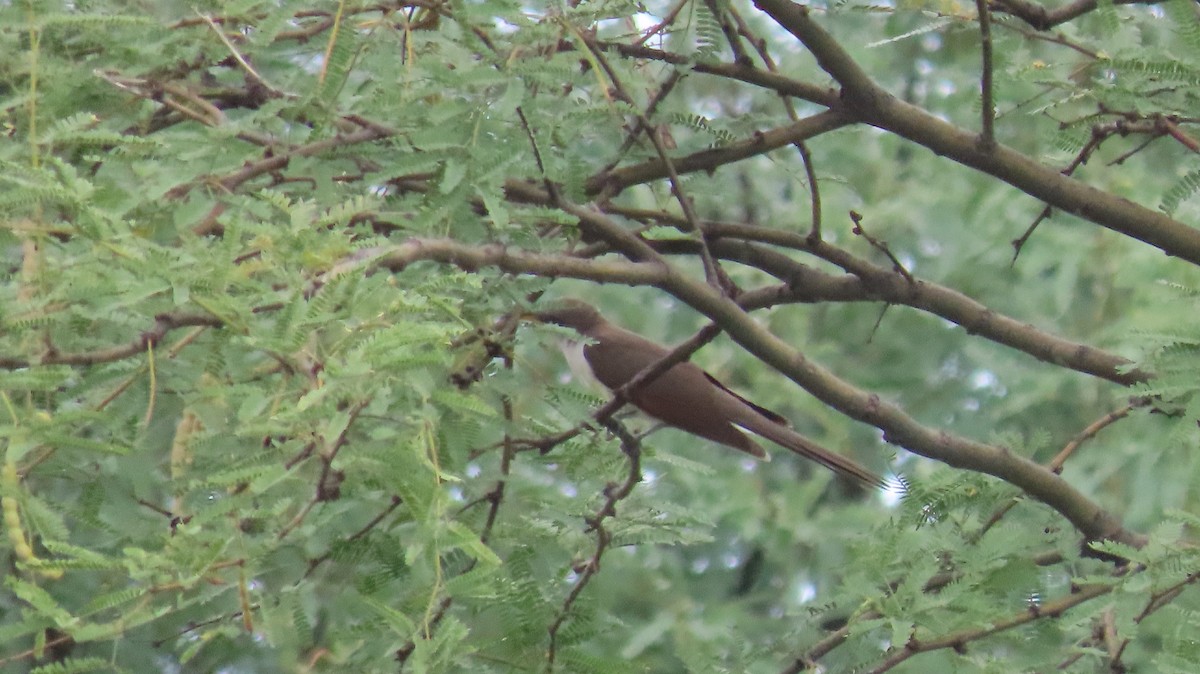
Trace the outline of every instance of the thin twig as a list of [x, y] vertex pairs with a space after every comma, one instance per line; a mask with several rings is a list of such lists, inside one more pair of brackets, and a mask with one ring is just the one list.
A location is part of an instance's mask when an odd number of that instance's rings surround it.
[[557, 655], [557, 635], [569, 617], [572, 607], [592, 579], [599, 571], [602, 557], [612, 542], [612, 534], [604, 525], [605, 520], [616, 516], [616, 504], [630, 495], [642, 478], [640, 468], [641, 447], [639, 440], [610, 418], [602, 423], [620, 439], [622, 449], [628, 460], [628, 468], [624, 482], [620, 484], [609, 482], [604, 489], [604, 503], [590, 516], [585, 519], [588, 531], [594, 532], [596, 541], [592, 556], [585, 562], [575, 567], [578, 577], [562, 604], [557, 615], [548, 628], [549, 644], [547, 648], [545, 671], [549, 674], [553, 672]]
[[1054, 472], [1061, 474], [1062, 470], [1067, 459], [1085, 442], [1094, 437], [1103, 429], [1128, 415], [1134, 409], [1143, 404], [1135, 402], [1126, 405], [1116, 410], [1109, 412], [1090, 424], [1069, 441], [1063, 448], [1046, 466]]
[[[342, 543], [348, 543], [361, 539], [377, 526], [389, 515], [397, 509], [403, 502], [402, 498], [397, 495], [393, 495], [388, 506], [352, 535], [342, 540]], [[332, 549], [311, 560], [302, 578], [307, 578], [322, 564], [332, 558], [333, 553]]]
[[995, 147], [996, 143], [994, 132], [995, 108], [993, 96], [993, 45], [991, 35], [990, 12], [988, 6], [988, 0], [976, 0], [981, 42], [981, 92], [982, 108], [981, 113], [982, 121], [980, 143], [981, 149], [989, 151]]
[[[270, 84], [263, 76], [252, 67], [213, 19], [207, 14], [202, 14], [196, 10], [197, 15], [200, 16], [220, 39], [231, 53], [238, 64], [259, 84], [276, 96], [283, 96], [282, 92], [278, 89]], [[328, 54], [325, 59], [328, 60]]]
[[[1141, 402], [1135, 402], [1108, 413], [1089, 425], [1073, 437], [1051, 461], [1046, 464], [1047, 468], [1057, 474], [1061, 473], [1067, 459], [1085, 442], [1094, 437], [1103, 429], [1128, 415], [1136, 407], [1141, 406]], [[995, 511], [981, 527], [968, 539], [973, 542], [978, 540], [1000, 521], [1009, 511], [1019, 503], [1018, 498], [1013, 498]]]
[[873, 237], [866, 232], [862, 225], [863, 216], [855, 211], [851, 210], [849, 214], [854, 224], [852, 231], [853, 234], [863, 237], [870, 245], [886, 255], [888, 259], [892, 262], [893, 270], [905, 278], [909, 284], [915, 284], [915, 280], [913, 277], [892, 252], [888, 244]]
[[292, 520], [277, 533], [276, 539], [281, 540], [302, 523], [317, 503], [335, 500], [340, 496], [340, 486], [345, 474], [332, 468], [333, 463], [341, 449], [348, 443], [349, 432], [362, 411], [371, 401], [367, 399], [356, 403], [347, 411], [348, 419], [344, 427], [329, 445], [327, 450], [320, 452], [321, 471], [315, 486], [313, 495]]
[[[737, 291], [731, 279], [725, 274], [709, 251], [708, 244], [691, 200], [684, 192], [681, 181], [673, 160], [668, 154], [660, 135], [647, 116], [639, 112], [636, 117], [637, 124], [653, 146], [666, 171], [671, 193], [679, 205], [691, 230], [701, 242], [700, 256], [707, 282], [728, 296], [735, 296]], [[593, 58], [600, 64], [612, 86], [616, 89], [618, 96], [627, 101], [632, 100], [624, 88], [617, 73], [603, 52], [592, 39], [580, 34], [579, 36], [590, 51]]]
[[1068, 610], [1100, 596], [1111, 593], [1116, 586], [1105, 584], [1080, 587], [1057, 599], [1031, 605], [1029, 609], [1004, 617], [990, 620], [984, 626], [967, 628], [929, 639], [910, 638], [907, 643], [894, 647], [891, 654], [878, 666], [869, 670], [870, 674], [883, 674], [916, 655], [945, 648], [960, 649], [970, 642], [1041, 619], [1058, 617]]
[[822, 212], [820, 192], [815, 169], [811, 155], [804, 142], [797, 142], [792, 145], [799, 151], [807, 176], [810, 195], [810, 211], [811, 225], [807, 239], [811, 245], [821, 241]]
[[[1085, 164], [1104, 141], [1112, 134], [1103, 130], [1099, 125], [1092, 128], [1092, 135], [1076, 155], [1068, 166], [1060, 172], [1065, 176], [1072, 176], [1077, 169]], [[1026, 230], [1017, 238], [1010, 242], [1014, 250], [1010, 263], [1010, 267], [1014, 266], [1022, 250], [1037, 228], [1043, 221], [1051, 217], [1053, 210], [1051, 206], [1047, 204]]]

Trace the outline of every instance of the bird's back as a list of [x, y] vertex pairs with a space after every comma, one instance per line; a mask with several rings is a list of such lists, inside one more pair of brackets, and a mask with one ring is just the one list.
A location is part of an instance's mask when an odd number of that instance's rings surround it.
[[[631, 394], [632, 402], [645, 413], [668, 424], [760, 457], [765, 456], [765, 452], [729, 421], [729, 408], [740, 406], [740, 402], [717, 384], [699, 367], [689, 361], [676, 365], [650, 382], [640, 387]], [[669, 354], [669, 350], [634, 333], [618, 329], [620, 334], [609, 333], [599, 342], [585, 346], [584, 354], [597, 379], [610, 389], [618, 389], [645, 369]]]

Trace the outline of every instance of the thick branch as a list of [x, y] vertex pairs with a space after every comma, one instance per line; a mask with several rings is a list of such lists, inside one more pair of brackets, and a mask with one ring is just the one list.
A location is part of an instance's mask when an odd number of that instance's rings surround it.
[[[1126, 386], [1150, 380], [1151, 374], [1132, 368], [1132, 362], [1122, 357], [1095, 347], [1045, 332], [1030, 324], [998, 312], [952, 288], [919, 279], [911, 283], [891, 270], [868, 262], [826, 243], [819, 243], [813, 250], [820, 256], [842, 262], [857, 279], [862, 298], [907, 306], [924, 311], [962, 326], [968, 332], [1024, 352], [1040, 360], [1105, 379]], [[779, 271], [786, 272], [801, 266], [785, 256], [778, 256]], [[807, 239], [797, 234], [772, 230], [800, 242]], [[805, 287], [788, 282], [794, 286], [797, 299], [803, 296]], [[723, 254], [729, 250], [719, 242], [716, 247]]]
[[568, 277], [660, 287], [717, 322], [742, 347], [842, 413], [883, 430], [886, 440], [923, 456], [960, 468], [986, 473], [1011, 483], [1062, 514], [1089, 539], [1110, 539], [1136, 546], [1144, 545], [1145, 537], [1125, 529], [1118, 518], [1106, 511], [1053, 472], [1002, 447], [989, 445], [922, 425], [898, 407], [845, 382], [811, 361], [755, 322], [738, 305], [709, 286], [689, 280], [667, 265], [648, 263], [607, 263], [510, 251], [502, 246], [473, 247], [452, 240], [411, 240], [397, 247], [375, 252], [373, 260], [395, 272], [418, 260], [437, 260], [473, 270], [483, 266], [495, 266], [509, 273], [527, 273], [556, 277]]
[[[747, 297], [742, 306], [757, 307], [784, 303], [836, 301], [845, 302], [878, 301], [915, 308], [960, 325], [970, 333], [1031, 355], [1039, 360], [1101, 378], [1125, 386], [1150, 380], [1152, 374], [1133, 368], [1131, 361], [1101, 349], [1055, 335], [996, 311], [954, 289], [918, 278], [912, 283], [890, 269], [873, 264], [824, 242], [813, 243], [800, 233], [765, 227], [725, 223], [707, 223], [704, 230], [714, 238], [710, 246], [719, 257], [758, 268], [785, 282], [787, 287], [766, 288], [753, 292], [762, 295], [761, 301]], [[796, 261], [781, 253], [755, 245], [749, 241], [757, 241], [813, 253], [846, 269], [851, 274], [835, 276]], [[694, 243], [686, 241], [657, 241], [658, 247], [665, 252], [693, 252]]]
[[1103, 509], [1060, 477], [1029, 459], [1014, 454], [1004, 447], [989, 445], [920, 424], [897, 406], [841, 380], [822, 367], [810, 361], [780, 338], [759, 325], [734, 303], [676, 275], [661, 287], [721, 325], [734, 341], [758, 358], [782, 373], [823, 402], [846, 415], [881, 429], [886, 440], [923, 456], [960, 468], [986, 473], [1013, 484], [1060, 513], [1089, 539], [1111, 539], [1137, 546], [1144, 544], [1145, 537], [1125, 529], [1117, 517]]
[[374, 265], [397, 273], [416, 261], [428, 260], [455, 265], [470, 272], [488, 266], [510, 273], [522, 273], [548, 277], [566, 277], [590, 280], [602, 283], [619, 283], [629, 285], [655, 285], [661, 282], [666, 268], [659, 264], [612, 261], [594, 261], [556, 255], [546, 255], [510, 250], [505, 246], [496, 244], [477, 247], [446, 239], [411, 239], [397, 246], [385, 248], [365, 249], [356, 253], [354, 259], [372, 258]]
[[998, 144], [993, 148], [982, 148], [978, 136], [942, 120], [918, 107], [897, 99], [873, 81], [832, 36], [812, 20], [807, 9], [788, 0], [756, 0], [755, 4], [793, 34], [813, 53], [821, 67], [843, 86], [842, 97], [847, 107], [841, 111], [855, 115], [864, 122], [889, 131], [926, 147], [936, 153], [1000, 179], [1056, 208], [1162, 249], [1168, 254], [1200, 265], [1200, 231], [1155, 211], [1063, 175], [1057, 170], [1047, 167], [1012, 149]]

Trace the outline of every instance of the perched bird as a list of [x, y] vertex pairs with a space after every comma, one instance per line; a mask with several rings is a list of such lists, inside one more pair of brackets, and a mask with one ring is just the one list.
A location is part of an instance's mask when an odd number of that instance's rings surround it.
[[[851, 460], [822, 448], [789, 428], [786, 419], [739, 396], [692, 362], [682, 362], [630, 393], [630, 401], [644, 413], [669, 425], [766, 460], [770, 457], [744, 430], [772, 441], [800, 455], [869, 486], [880, 487], [887, 485], [882, 478]], [[534, 319], [571, 328], [592, 341], [583, 348], [584, 357], [595, 377], [609, 389], [616, 390], [647, 368], [668, 355], [669, 349], [610, 323], [592, 305], [569, 298], [529, 314]]]

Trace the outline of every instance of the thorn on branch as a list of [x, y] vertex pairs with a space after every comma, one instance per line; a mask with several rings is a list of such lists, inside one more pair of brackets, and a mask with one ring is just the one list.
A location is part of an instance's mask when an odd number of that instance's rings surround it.
[[1047, 205], [1024, 232], [1017, 238], [1011, 241], [1014, 251], [1013, 255], [1010, 261], [1010, 267], [1014, 266], [1016, 261], [1023, 249], [1023, 248], [1041, 222], [1049, 218], [1053, 212], [1051, 207]]

